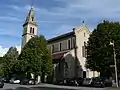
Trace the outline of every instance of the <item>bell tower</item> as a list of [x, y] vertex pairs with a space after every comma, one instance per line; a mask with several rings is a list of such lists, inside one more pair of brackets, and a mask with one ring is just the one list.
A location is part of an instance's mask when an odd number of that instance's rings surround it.
[[22, 44], [21, 48], [23, 48], [28, 41], [33, 37], [37, 35], [37, 25], [35, 17], [34, 9], [32, 6], [31, 9], [30, 9], [25, 21], [25, 23], [23, 25], [23, 29], [22, 40]]

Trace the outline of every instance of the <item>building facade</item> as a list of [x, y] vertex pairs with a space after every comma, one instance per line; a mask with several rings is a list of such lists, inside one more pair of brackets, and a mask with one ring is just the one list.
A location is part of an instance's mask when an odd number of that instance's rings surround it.
[[87, 52], [85, 47], [87, 44], [88, 39], [91, 32], [88, 29], [84, 23], [82, 26], [78, 28], [74, 28], [71, 32], [67, 33], [64, 34], [50, 39], [48, 41], [48, 48], [50, 52], [51, 52], [53, 57], [54, 71], [54, 81], [61, 80], [64, 78], [72, 78], [77, 77], [88, 78], [95, 77], [99, 75], [99, 73], [95, 72], [93, 72], [85, 68], [85, 65]]

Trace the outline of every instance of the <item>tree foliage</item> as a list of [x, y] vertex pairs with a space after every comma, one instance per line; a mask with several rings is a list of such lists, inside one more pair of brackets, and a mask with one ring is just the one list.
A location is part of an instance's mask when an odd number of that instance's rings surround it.
[[12, 71], [14, 65], [17, 61], [17, 59], [19, 55], [19, 54], [16, 47], [10, 47], [8, 51], [2, 58], [3, 63], [2, 64], [2, 68], [6, 77], [7, 75], [10, 79], [10, 74], [14, 73]]
[[52, 62], [52, 58], [50, 54], [46, 53], [46, 55], [42, 56], [42, 68], [41, 69], [42, 73], [44, 73], [46, 75], [52, 74], [53, 65]]
[[88, 42], [88, 44], [86, 48], [87, 48], [87, 56], [86, 67], [94, 71], [98, 71], [102, 73], [101, 74], [105, 75], [106, 72], [106, 75], [109, 74], [108, 77], [111, 73], [113, 68], [110, 67], [110, 65], [114, 65], [113, 52], [113, 48], [114, 47], [110, 46], [110, 41], [114, 40], [115, 44], [115, 48], [117, 61], [117, 67], [120, 68], [120, 26], [119, 22], [113, 22], [105, 21], [102, 23], [98, 24], [96, 29], [94, 29], [94, 30], [90, 36]]
[[[48, 51], [47, 46], [47, 42], [45, 38], [43, 37], [45, 36], [36, 36], [34, 37], [28, 41], [28, 42], [24, 47], [22, 50], [20, 56], [19, 54], [19, 59], [21, 63], [22, 64], [18, 64], [23, 66], [20, 67], [23, 69], [22, 71], [35, 74], [36, 75], [41, 75], [42, 73], [42, 71], [48, 74], [49, 73], [50, 73], [52, 69], [50, 68], [52, 68], [52, 64], [51, 55]], [[48, 68], [49, 66], [49, 70]]]

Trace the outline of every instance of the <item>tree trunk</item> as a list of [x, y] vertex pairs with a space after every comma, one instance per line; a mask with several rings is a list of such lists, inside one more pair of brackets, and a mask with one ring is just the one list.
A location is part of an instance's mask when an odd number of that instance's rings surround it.
[[45, 73], [42, 73], [41, 80], [42, 83], [46, 82], [45, 81]]

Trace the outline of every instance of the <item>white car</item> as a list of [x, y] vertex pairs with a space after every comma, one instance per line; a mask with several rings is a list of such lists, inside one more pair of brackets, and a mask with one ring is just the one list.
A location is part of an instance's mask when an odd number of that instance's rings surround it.
[[19, 84], [20, 82], [20, 80], [18, 79], [12, 78], [10, 81], [11, 84]]

